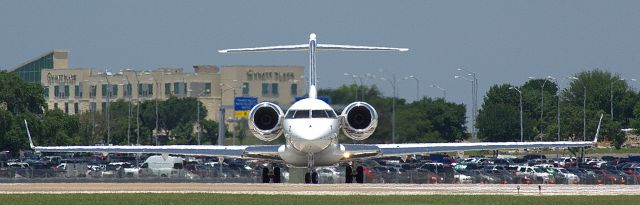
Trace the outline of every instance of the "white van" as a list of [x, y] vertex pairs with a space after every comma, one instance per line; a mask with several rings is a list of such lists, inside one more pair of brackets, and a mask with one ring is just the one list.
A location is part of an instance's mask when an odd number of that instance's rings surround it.
[[154, 155], [156, 156], [151, 156], [145, 160], [141, 167], [140, 172], [140, 177], [146, 176], [146, 177], [150, 176], [167, 177], [176, 177], [183, 176], [184, 172], [184, 159], [180, 157], [174, 157], [170, 156], [164, 157], [160, 155]]

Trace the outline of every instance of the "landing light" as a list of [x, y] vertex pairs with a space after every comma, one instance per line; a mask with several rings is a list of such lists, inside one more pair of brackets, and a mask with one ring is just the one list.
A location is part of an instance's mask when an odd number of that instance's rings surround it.
[[343, 154], [344, 159], [345, 158], [350, 158], [351, 154], [352, 153], [346, 152]]

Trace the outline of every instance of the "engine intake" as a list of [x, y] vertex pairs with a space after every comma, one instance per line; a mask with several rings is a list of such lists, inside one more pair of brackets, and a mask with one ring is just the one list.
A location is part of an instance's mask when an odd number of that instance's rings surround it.
[[342, 129], [345, 135], [350, 138], [354, 140], [363, 140], [368, 138], [376, 130], [378, 118], [376, 110], [372, 106], [365, 102], [354, 102], [345, 107], [341, 114], [342, 120]]
[[283, 112], [279, 106], [273, 103], [267, 102], [263, 102], [258, 104], [252, 108], [249, 114], [248, 125], [250, 131], [259, 139], [265, 141], [272, 141], [278, 138], [282, 134], [284, 129], [282, 124], [284, 115]]

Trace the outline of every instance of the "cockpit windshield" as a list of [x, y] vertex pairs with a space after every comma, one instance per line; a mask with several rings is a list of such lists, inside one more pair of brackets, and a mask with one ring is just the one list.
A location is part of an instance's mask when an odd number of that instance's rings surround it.
[[309, 110], [296, 110], [294, 115], [293, 118], [296, 119], [305, 118], [309, 118]]
[[325, 110], [312, 110], [311, 113], [312, 111], [311, 115], [312, 113], [312, 118], [328, 118], [328, 116]]
[[292, 119], [313, 118], [330, 118], [335, 119], [336, 115], [334, 111], [332, 110], [289, 110], [285, 117], [287, 119]]
[[312, 110], [312, 118], [336, 118], [336, 115], [334, 111], [332, 110]]

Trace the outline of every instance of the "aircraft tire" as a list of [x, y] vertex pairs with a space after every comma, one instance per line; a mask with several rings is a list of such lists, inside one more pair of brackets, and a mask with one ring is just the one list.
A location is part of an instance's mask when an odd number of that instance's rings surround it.
[[353, 183], [353, 179], [352, 168], [351, 166], [346, 166], [345, 171], [345, 183]]
[[273, 170], [273, 183], [281, 183], [281, 168], [279, 167], [274, 167]]
[[311, 182], [314, 184], [318, 184], [318, 174], [317, 172], [313, 172], [311, 175]]
[[358, 183], [362, 183], [360, 184], [364, 183], [364, 168], [362, 166], [358, 166], [356, 169], [356, 182]]
[[269, 174], [269, 169], [265, 167], [265, 168], [262, 169], [262, 182], [265, 183], [269, 183], [270, 179]]
[[307, 184], [311, 183], [311, 173], [307, 173], [309, 172], [305, 173], [305, 183]]

